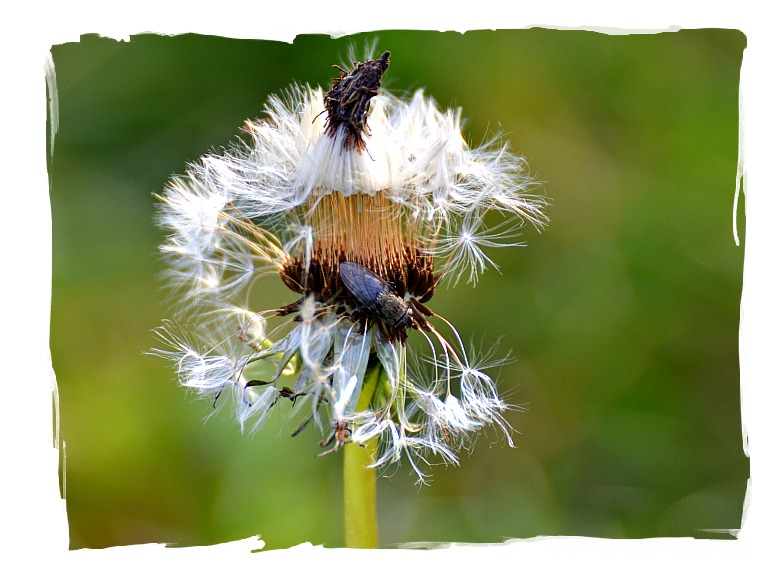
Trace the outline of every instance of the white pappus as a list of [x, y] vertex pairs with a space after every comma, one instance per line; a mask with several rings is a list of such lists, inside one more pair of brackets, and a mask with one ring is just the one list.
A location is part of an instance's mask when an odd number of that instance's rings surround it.
[[[460, 110], [443, 111], [421, 90], [403, 100], [380, 87], [391, 56], [387, 53], [342, 69], [328, 91], [294, 84], [284, 95], [269, 97], [263, 119], [245, 122], [246, 140], [192, 163], [184, 175], [173, 178], [161, 194], [158, 222], [169, 233], [161, 248], [167, 258], [166, 277], [179, 299], [175, 320], [157, 331], [165, 343], [153, 352], [174, 361], [181, 385], [208, 397], [218, 409], [230, 396], [241, 426], [260, 426], [272, 408], [287, 406], [296, 432], [313, 422], [334, 450], [347, 443], [379, 439], [376, 467], [395, 464], [405, 457], [423, 481], [425, 465], [434, 459], [457, 464], [457, 450], [470, 447], [484, 426], [497, 426], [511, 444], [510, 428], [502, 414], [508, 407], [499, 397], [494, 379], [485, 372], [496, 365], [466, 349], [454, 327], [426, 305], [439, 285], [475, 280], [488, 267], [497, 267], [484, 250], [514, 245], [520, 227], [528, 221], [539, 228], [546, 224], [545, 202], [522, 159], [510, 153], [505, 142], [498, 138], [472, 149], [462, 136]], [[289, 297], [278, 303], [263, 303], [258, 287], [268, 276], [281, 278]], [[362, 388], [372, 371], [380, 371], [375, 387]], [[486, 225], [490, 213], [498, 224]]]

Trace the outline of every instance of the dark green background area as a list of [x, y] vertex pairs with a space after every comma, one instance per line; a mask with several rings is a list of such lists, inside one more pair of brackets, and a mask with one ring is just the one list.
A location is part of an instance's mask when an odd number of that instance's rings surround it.
[[[550, 225], [543, 233], [524, 228], [525, 248], [491, 251], [503, 274], [487, 272], [478, 285], [441, 289], [431, 307], [450, 319], [467, 339], [490, 344], [501, 336], [501, 348], [518, 359], [501, 370], [501, 393], [528, 411], [510, 414], [518, 447], [512, 450], [494, 436], [483, 438], [458, 467], [435, 467], [430, 486], [418, 487], [407, 466], [378, 481], [382, 544], [422, 541], [490, 542], [538, 535], [727, 537], [710, 530], [739, 529], [750, 464], [744, 453], [739, 402], [738, 333], [743, 251], [733, 240], [733, 205], [738, 152], [738, 86], [745, 36], [732, 30], [695, 30], [645, 35], [605, 35], [587, 31], [530, 30], [458, 33], [379, 32], [377, 47], [393, 52], [385, 86], [400, 94], [423, 87], [444, 107], [463, 107], [467, 139], [474, 145], [502, 129], [551, 197]], [[58, 91], [59, 129], [50, 166], [54, 253], [51, 348], [59, 389], [68, 518], [72, 548], [158, 542], [186, 545], [210, 544], [260, 534], [270, 549], [306, 542], [342, 545], [341, 455], [316, 459], [319, 435], [310, 430], [293, 439], [277, 413], [256, 436], [244, 435], [226, 412], [204, 422], [209, 406], [184, 394], [165, 361], [142, 353], [157, 345], [151, 332], [170, 311], [158, 279], [161, 232], [153, 226], [154, 199], [169, 177], [203, 154], [234, 139], [244, 119], [259, 117], [267, 95], [283, 90], [294, 81], [327, 86], [352, 43], [361, 49], [374, 34], [336, 39], [303, 35], [292, 44], [195, 36], [134, 36], [129, 43], [91, 36], [52, 49]], [[288, 301], [279, 287], [256, 310]]]

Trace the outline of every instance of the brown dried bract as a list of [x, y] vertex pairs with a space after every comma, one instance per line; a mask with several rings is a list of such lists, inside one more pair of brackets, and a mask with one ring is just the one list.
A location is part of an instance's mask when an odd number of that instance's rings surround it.
[[339, 66], [334, 67], [341, 71], [339, 78], [332, 79], [331, 88], [324, 98], [324, 102], [327, 114], [326, 133], [334, 139], [340, 126], [346, 127], [344, 147], [349, 148], [356, 148], [360, 153], [365, 150], [364, 136], [369, 136], [367, 122], [370, 109], [370, 100], [378, 93], [383, 75], [388, 67], [390, 52], [386, 50], [378, 60], [369, 60], [363, 63], [357, 62], [353, 71], [349, 72]]

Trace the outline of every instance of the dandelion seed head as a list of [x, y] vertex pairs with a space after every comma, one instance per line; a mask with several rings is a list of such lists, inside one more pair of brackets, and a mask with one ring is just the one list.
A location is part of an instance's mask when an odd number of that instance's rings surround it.
[[[474, 283], [487, 268], [499, 269], [488, 252], [514, 246], [524, 224], [544, 227], [546, 200], [540, 196], [523, 160], [509, 152], [508, 144], [498, 134], [473, 149], [464, 137], [461, 109], [444, 110], [421, 89], [403, 100], [381, 87], [391, 64], [390, 52], [339, 69], [328, 90], [297, 84], [267, 99], [261, 119], [246, 121], [242, 139], [191, 164], [184, 175], [172, 178], [160, 196], [158, 223], [168, 232], [161, 249], [167, 259], [166, 280], [178, 296], [181, 323], [172, 322], [158, 332], [164, 346], [155, 352], [173, 363], [182, 386], [213, 399], [213, 409], [231, 406], [242, 429], [256, 430], [275, 409], [316, 427], [337, 445], [378, 439], [379, 453], [372, 467], [394, 467], [406, 460], [422, 483], [428, 479], [425, 469], [433, 463], [458, 464], [458, 450], [471, 448], [478, 433], [490, 425], [500, 429], [511, 445], [510, 427], [502, 414], [510, 407], [499, 399], [496, 382], [487, 372], [495, 363], [466, 348], [456, 329], [427, 305], [437, 288], [465, 281]], [[278, 297], [275, 280], [283, 282], [284, 297]], [[375, 376], [366, 394], [363, 385], [367, 376]], [[429, 354], [414, 353], [416, 342]]]

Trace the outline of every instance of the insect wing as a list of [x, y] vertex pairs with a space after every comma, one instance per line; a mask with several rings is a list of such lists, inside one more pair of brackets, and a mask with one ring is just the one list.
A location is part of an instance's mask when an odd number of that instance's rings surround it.
[[352, 294], [361, 307], [369, 311], [374, 311], [376, 300], [383, 291], [389, 289], [388, 284], [379, 276], [367, 268], [357, 263], [347, 261], [340, 263], [339, 270], [342, 282]]

